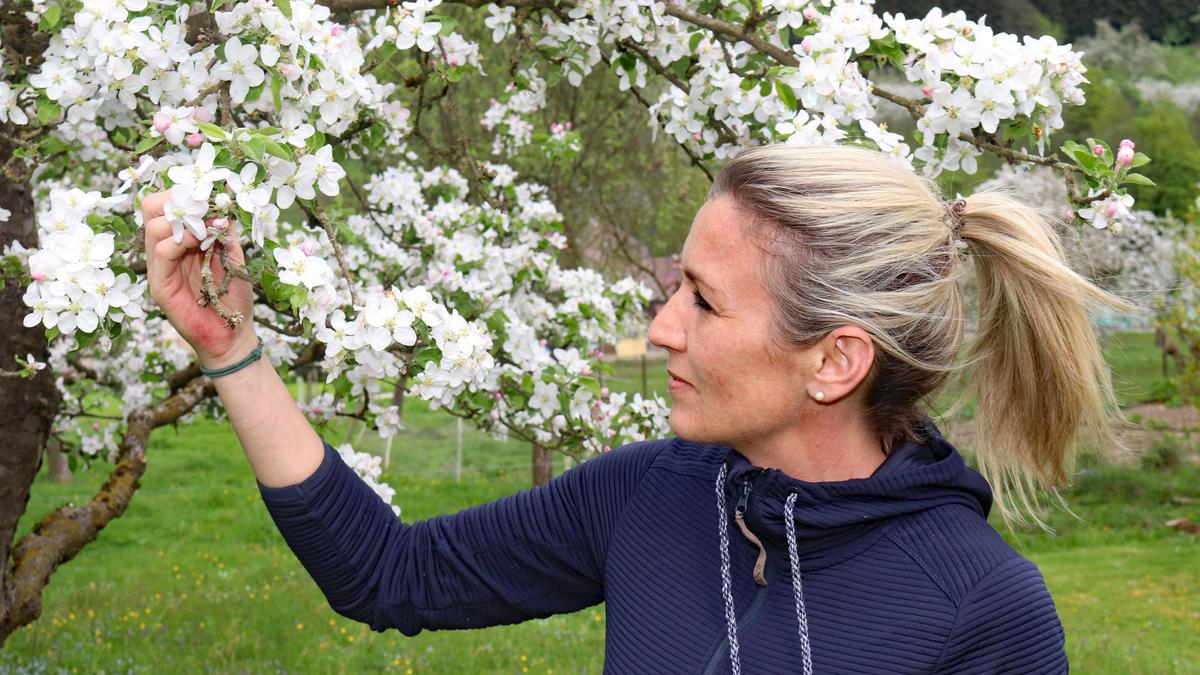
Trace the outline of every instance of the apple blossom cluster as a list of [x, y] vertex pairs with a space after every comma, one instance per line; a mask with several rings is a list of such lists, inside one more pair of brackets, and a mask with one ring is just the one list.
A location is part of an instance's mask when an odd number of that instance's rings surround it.
[[[1085, 102], [1081, 85], [1087, 82], [1080, 54], [1049, 36], [1020, 38], [1006, 33], [997, 33], [981, 22], [968, 21], [962, 11], [943, 15], [936, 7], [923, 19], [906, 19], [902, 14], [884, 16], [898, 43], [908, 50], [902, 66], [907, 80], [920, 84], [930, 104], [917, 124], [925, 143], [916, 153], [930, 173], [959, 168], [974, 174], [978, 150], [956, 138], [979, 129], [990, 134], [1002, 129], [1002, 124], [1014, 121], [1031, 126], [1040, 153], [1051, 133], [1063, 127], [1062, 110], [1065, 105], [1081, 105]], [[936, 141], [945, 137], [946, 148], [937, 148]]]
[[28, 255], [27, 262], [32, 280], [22, 299], [30, 310], [22, 322], [28, 328], [39, 325], [69, 337], [77, 332], [92, 334], [108, 319], [118, 323], [126, 316], [137, 318], [144, 314], [140, 301], [146, 287], [144, 282], [136, 282], [133, 274], [114, 269], [115, 236], [114, 232], [98, 232], [86, 221], [113, 205], [98, 192], [85, 192], [76, 188], [52, 188], [50, 195], [50, 208], [37, 216], [39, 248]]
[[340, 457], [385, 503], [389, 505], [396, 516], [400, 516], [400, 507], [392, 503], [396, 491], [385, 483], [379, 480], [382, 473], [382, 458], [368, 453], [355, 451], [350, 444], [342, 444], [336, 448]]

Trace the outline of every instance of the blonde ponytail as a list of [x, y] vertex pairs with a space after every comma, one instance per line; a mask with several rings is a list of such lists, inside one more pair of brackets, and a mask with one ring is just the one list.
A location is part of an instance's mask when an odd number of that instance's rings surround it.
[[972, 251], [979, 288], [979, 316], [977, 336], [968, 351], [967, 360], [975, 369], [967, 390], [976, 400], [975, 422], [979, 468], [992, 485], [1004, 519], [1019, 522], [1031, 518], [1040, 525], [1036, 497], [1041, 492], [1052, 493], [1071, 478], [1076, 450], [1083, 444], [1110, 450], [1124, 449], [1115, 424], [1124, 421], [1113, 391], [1110, 373], [1088, 315], [1089, 306], [1107, 306], [1123, 311], [1136, 311], [1134, 306], [1106, 292], [1067, 267], [1063, 247], [1054, 229], [1040, 212], [1001, 192], [985, 192], [968, 197], [963, 214], [962, 236]]

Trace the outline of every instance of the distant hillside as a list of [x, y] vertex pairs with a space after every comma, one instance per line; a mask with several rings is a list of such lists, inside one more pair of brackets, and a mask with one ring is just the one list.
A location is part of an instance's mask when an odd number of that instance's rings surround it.
[[1019, 34], [1053, 34], [1067, 42], [1094, 33], [1096, 20], [1106, 19], [1118, 28], [1132, 22], [1138, 22], [1152, 39], [1172, 44], [1200, 43], [1200, 0], [876, 0], [876, 12], [901, 12], [910, 17], [924, 16], [934, 5], [948, 11], [964, 10], [972, 19], [987, 14], [988, 25], [998, 30]]

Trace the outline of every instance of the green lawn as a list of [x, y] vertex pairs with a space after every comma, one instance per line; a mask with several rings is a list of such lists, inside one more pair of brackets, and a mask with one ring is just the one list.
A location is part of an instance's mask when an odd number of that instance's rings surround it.
[[[170, 427], [154, 432], [147, 474], [126, 515], [109, 526], [76, 559], [59, 568], [45, 592], [43, 617], [15, 633], [0, 654], [0, 672], [278, 672], [599, 673], [603, 665], [604, 608], [524, 624], [483, 630], [428, 633], [409, 639], [393, 631], [381, 635], [334, 614], [277, 534], [259, 498], [253, 479], [230, 427], [204, 419], [178, 432]], [[1067, 496], [1079, 519], [1060, 512], [1050, 519], [1060, 536], [1028, 532], [1008, 537], [1041, 567], [1063, 617], [1074, 670], [1087, 673], [1180, 673], [1200, 662], [1200, 546], [1195, 538], [1160, 526], [1165, 519], [1187, 516], [1200, 521], [1200, 507], [1173, 504], [1171, 496], [1200, 497], [1200, 470], [1193, 464], [1171, 471], [1088, 465]], [[395, 444], [386, 480], [396, 488], [406, 521], [446, 513], [522, 489], [529, 484], [529, 446], [513, 442], [497, 442], [469, 428], [465, 433], [463, 481], [453, 479], [455, 428], [449, 417], [410, 400], [404, 409], [407, 429]], [[105, 466], [99, 466], [62, 484], [39, 477], [17, 536], [28, 532], [36, 518], [65, 501], [88, 499], [105, 478]], [[1143, 399], [1162, 377], [1144, 354], [1154, 345], [1142, 335], [1114, 340], [1113, 363], [1128, 384], [1127, 403]], [[641, 390], [637, 362], [622, 365], [605, 382], [616, 389]], [[665, 388], [662, 361], [649, 363], [650, 390]], [[381, 452], [380, 440], [366, 434], [357, 448]], [[346, 436], [344, 426], [324, 434], [335, 445]]]

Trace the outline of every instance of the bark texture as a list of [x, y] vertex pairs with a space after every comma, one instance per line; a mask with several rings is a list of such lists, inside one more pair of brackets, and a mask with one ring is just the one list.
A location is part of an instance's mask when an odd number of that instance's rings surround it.
[[36, 620], [41, 612], [41, 594], [55, 568], [70, 560], [110, 522], [125, 512], [145, 470], [147, 441], [153, 429], [178, 419], [206, 397], [215, 395], [215, 389], [208, 378], [196, 378], [160, 403], [131, 413], [115, 467], [107, 481], [92, 499], [80, 506], [65, 505], [43, 517], [30, 534], [20, 539], [13, 548], [11, 569], [6, 585], [8, 598], [7, 611], [0, 621], [0, 646], [16, 628]]
[[[30, 379], [15, 377], [0, 378], [0, 453], [0, 562], [8, 561], [17, 524], [27, 505], [31, 486], [39, 467], [52, 422], [57, 413], [60, 399], [51, 368], [46, 368]], [[25, 290], [20, 279], [7, 278], [0, 294], [0, 370], [18, 370], [15, 357], [31, 354], [41, 362], [48, 360], [48, 346], [41, 325], [29, 330], [23, 326], [23, 319], [29, 312], [22, 299]], [[0, 206], [12, 212], [9, 220], [0, 224], [0, 249], [17, 240], [28, 249], [37, 245], [32, 192], [29, 183], [15, 181], [0, 169]], [[7, 625], [16, 603], [16, 589], [9, 565], [0, 565], [0, 626]], [[0, 137], [0, 168], [9, 165], [14, 147]], [[7, 633], [0, 628], [0, 645]]]

